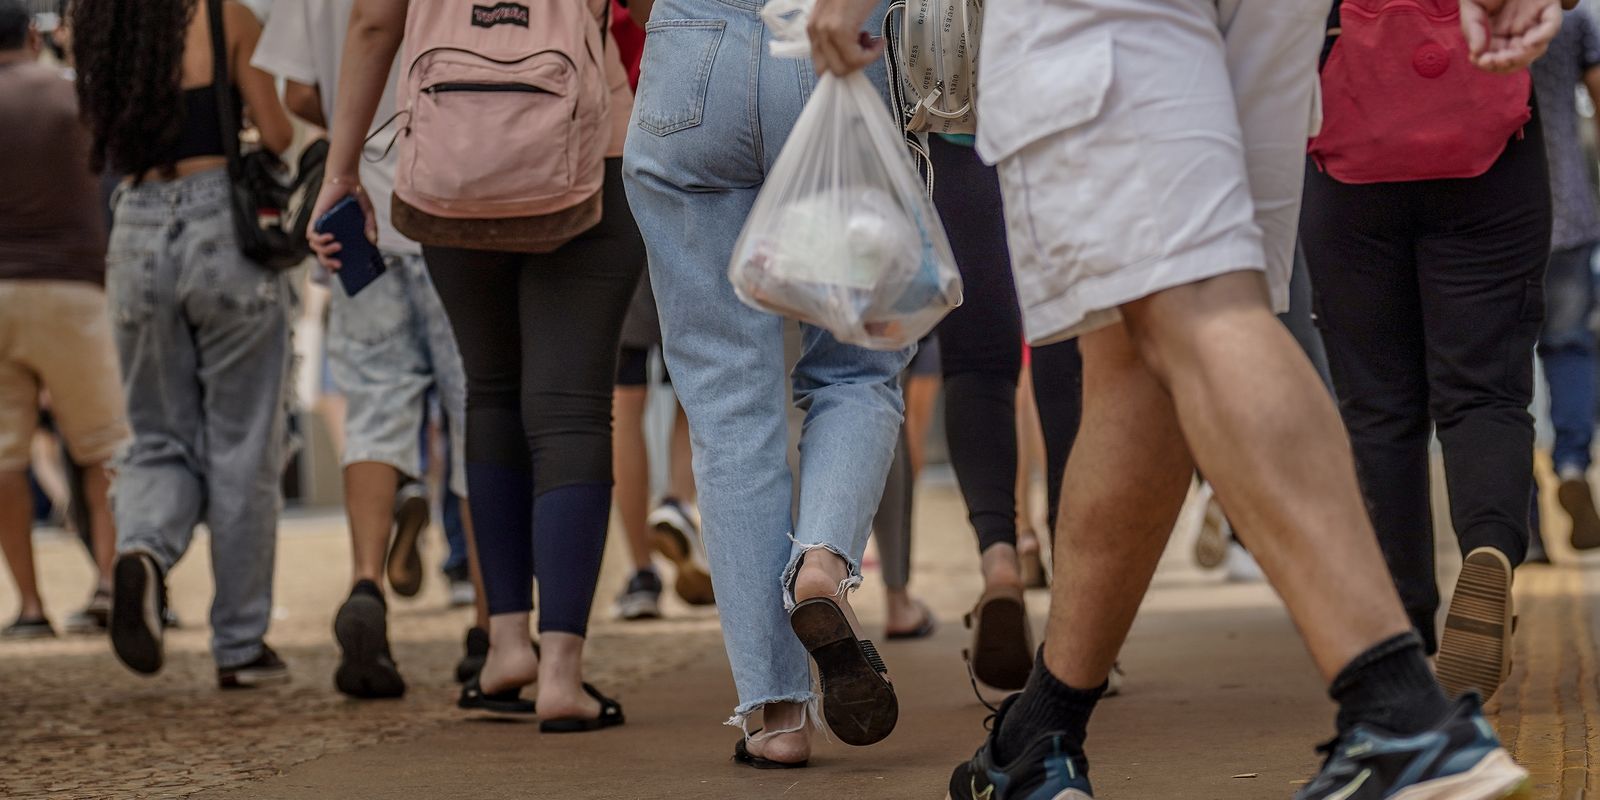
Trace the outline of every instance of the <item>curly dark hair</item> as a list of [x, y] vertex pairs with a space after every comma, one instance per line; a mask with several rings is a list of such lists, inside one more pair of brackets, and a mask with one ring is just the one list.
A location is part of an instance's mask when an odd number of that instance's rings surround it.
[[77, 86], [81, 112], [93, 135], [91, 166], [99, 173], [109, 167], [138, 176], [152, 169], [173, 167], [167, 157], [179, 139], [184, 121], [181, 82], [186, 33], [197, 5], [197, 0], [72, 0], [71, 18]]

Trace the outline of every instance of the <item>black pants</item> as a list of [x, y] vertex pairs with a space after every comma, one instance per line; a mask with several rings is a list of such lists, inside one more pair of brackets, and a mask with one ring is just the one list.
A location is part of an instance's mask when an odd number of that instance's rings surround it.
[[491, 614], [529, 611], [536, 561], [540, 579], [540, 629], [583, 634], [594, 594], [608, 522], [612, 477], [611, 414], [621, 326], [645, 263], [644, 243], [626, 203], [619, 159], [607, 159], [602, 223], [551, 254], [534, 255], [426, 246], [424, 255], [456, 336], [467, 378], [466, 460], [471, 508]]
[[[1010, 263], [998, 172], [982, 163], [973, 148], [953, 144], [936, 136], [929, 139], [935, 178], [933, 200], [943, 220], [964, 285], [964, 302], [941, 322], [938, 330], [945, 395], [945, 422], [950, 458], [982, 551], [994, 544], [1016, 544], [1016, 485], [1017, 471], [1016, 390], [1022, 364], [1023, 326]], [[1081, 364], [1074, 341], [1034, 350], [1034, 375], [1037, 401], [1046, 440], [1052, 532], [1059, 502], [1061, 480], [1081, 409]]]
[[1442, 448], [1452, 519], [1463, 554], [1481, 546], [1498, 547], [1516, 564], [1523, 560], [1528, 545], [1534, 428], [1528, 409], [1533, 395], [1533, 352], [1543, 317], [1543, 282], [1552, 225], [1549, 180], [1537, 117], [1488, 172], [1478, 178], [1367, 185], [1344, 185], [1308, 165], [1301, 234], [1314, 288], [1316, 314], [1323, 333], [1340, 410], [1351, 437], [1359, 476], [1377, 533], [1406, 610], [1432, 652], [1437, 650], [1435, 619], [1440, 600], [1436, 582], [1429, 474], [1431, 429], [1435, 428]]

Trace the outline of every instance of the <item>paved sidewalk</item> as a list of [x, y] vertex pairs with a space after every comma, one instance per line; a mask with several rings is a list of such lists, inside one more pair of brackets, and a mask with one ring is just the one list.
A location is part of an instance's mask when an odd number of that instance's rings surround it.
[[[201, 624], [209, 592], [204, 550], [196, 550], [174, 573], [174, 597], [190, 629], [175, 636], [170, 670], [153, 681], [132, 676], [115, 664], [102, 640], [76, 639], [29, 645], [0, 644], [0, 732], [0, 797], [352, 798], [930, 798], [942, 797], [948, 770], [978, 744], [986, 711], [975, 701], [958, 653], [966, 641], [959, 617], [977, 593], [976, 556], [954, 487], [935, 484], [919, 497], [914, 584], [945, 623], [936, 637], [916, 644], [882, 643], [902, 700], [901, 726], [887, 742], [867, 750], [823, 744], [809, 770], [773, 773], [737, 768], [727, 761], [738, 733], [720, 725], [735, 703], [714, 616], [672, 604], [668, 621], [631, 625], [602, 621], [623, 575], [620, 541], [611, 546], [592, 645], [593, 681], [624, 701], [630, 722], [621, 729], [588, 735], [542, 736], [535, 725], [475, 720], [455, 712], [449, 674], [469, 615], [442, 609], [442, 587], [434, 580], [420, 599], [395, 602], [396, 651], [413, 689], [403, 701], [370, 704], [345, 701], [330, 688], [334, 654], [327, 630], [347, 579], [342, 522], [332, 518], [291, 520], [280, 543], [279, 607], [272, 636], [296, 669], [294, 686], [225, 696], [214, 690]], [[1230, 585], [1189, 565], [1187, 530], [1174, 542], [1122, 659], [1129, 676], [1125, 697], [1106, 700], [1090, 734], [1098, 796], [1106, 800], [1284, 800], [1317, 767], [1313, 746], [1331, 735], [1332, 708], [1281, 607], [1263, 585]], [[1520, 621], [1517, 668], [1496, 706], [1500, 728], [1536, 777], [1536, 800], [1575, 800], [1600, 794], [1600, 691], [1595, 624], [1600, 618], [1600, 568], [1532, 568], [1519, 573]], [[43, 551], [52, 614], [61, 619], [86, 593], [88, 574], [73, 543], [51, 539]], [[855, 601], [870, 629], [881, 621], [881, 585], [871, 577]], [[0, 618], [14, 613], [9, 586], [0, 583]], [[1037, 592], [1029, 599], [1041, 625], [1047, 599]]]

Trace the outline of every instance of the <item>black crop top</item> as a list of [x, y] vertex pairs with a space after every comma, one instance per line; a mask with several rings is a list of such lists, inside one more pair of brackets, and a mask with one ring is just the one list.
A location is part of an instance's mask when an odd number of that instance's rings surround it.
[[[184, 122], [179, 139], [163, 160], [166, 163], [176, 163], [184, 159], [203, 156], [220, 156], [225, 154], [215, 91], [212, 85], [183, 90]], [[240, 107], [238, 92], [234, 87], [233, 92], [235, 109]]]

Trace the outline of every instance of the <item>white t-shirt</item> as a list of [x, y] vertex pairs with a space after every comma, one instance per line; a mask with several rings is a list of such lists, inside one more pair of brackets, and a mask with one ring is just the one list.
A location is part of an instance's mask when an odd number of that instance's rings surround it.
[[[252, 61], [253, 66], [287, 80], [319, 88], [324, 117], [332, 124], [341, 58], [354, 0], [274, 0]], [[382, 157], [396, 128], [392, 124], [364, 147], [359, 168], [361, 179], [378, 217], [379, 245], [386, 252], [409, 254], [420, 252], [420, 246], [396, 232], [390, 220], [390, 204], [394, 185], [397, 156], [394, 150]], [[392, 69], [374, 119], [374, 126], [383, 125], [394, 113], [398, 62]]]

